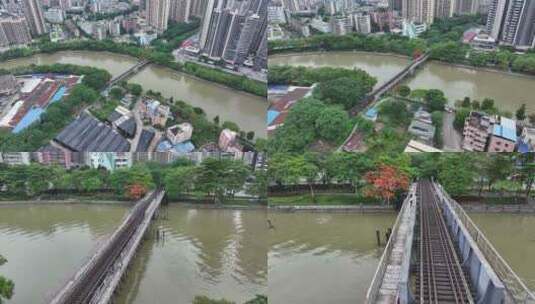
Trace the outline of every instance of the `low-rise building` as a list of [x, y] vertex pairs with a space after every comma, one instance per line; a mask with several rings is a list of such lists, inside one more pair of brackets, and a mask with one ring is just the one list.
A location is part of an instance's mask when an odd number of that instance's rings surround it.
[[274, 132], [276, 128], [282, 126], [291, 108], [295, 103], [304, 98], [310, 96], [313, 90], [313, 87], [299, 87], [291, 86], [286, 88], [285, 89], [285, 93], [279, 94], [279, 98], [273, 101], [270, 106], [267, 112], [267, 130], [269, 136]]
[[404, 151], [405, 153], [409, 153], [426, 152], [426, 153], [433, 152], [442, 152], [442, 150], [438, 149], [426, 144], [419, 142], [415, 140], [410, 140], [406, 147]]
[[504, 117], [500, 117], [498, 121], [494, 125], [492, 134], [491, 134], [487, 151], [490, 152], [513, 152], [517, 141], [516, 130], [516, 123], [514, 120]]
[[3, 95], [10, 95], [16, 93], [19, 87], [18, 81], [17, 80], [13, 75], [7, 74], [9, 75], [0, 75], [0, 96]]
[[166, 132], [167, 137], [173, 145], [175, 145], [191, 139], [193, 128], [191, 124], [186, 122], [184, 123], [178, 124], [168, 128]]
[[432, 144], [435, 133], [435, 128], [432, 124], [426, 123], [416, 119], [413, 119], [408, 129], [408, 132], [417, 138], [426, 143]]
[[495, 119], [480, 112], [472, 111], [466, 119], [465, 122], [463, 132], [463, 150], [470, 151], [483, 152], [485, 151], [488, 139], [493, 129], [493, 126], [495, 122]]
[[535, 152], [535, 128], [525, 127], [524, 127], [518, 141], [518, 151], [524, 153], [531, 152]]
[[224, 152], [234, 152], [239, 153], [237, 152], [242, 152], [243, 148], [243, 147], [238, 141], [238, 133], [229, 129], [224, 129], [220, 134], [220, 135], [218, 143], [219, 148]]
[[167, 120], [170, 116], [171, 112], [169, 106], [163, 105], [158, 101], [150, 99], [145, 99], [142, 103], [140, 109], [140, 113], [143, 119], [148, 119], [152, 125], [158, 125], [162, 127], [166, 127]]
[[9, 165], [26, 165], [30, 164], [30, 152], [0, 152], [0, 162]]

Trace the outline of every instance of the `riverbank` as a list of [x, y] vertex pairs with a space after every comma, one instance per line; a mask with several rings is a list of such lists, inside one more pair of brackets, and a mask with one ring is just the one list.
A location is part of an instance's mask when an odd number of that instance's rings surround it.
[[[401, 84], [409, 86], [412, 90], [425, 89], [439, 89], [444, 92], [450, 106], [454, 106], [456, 101], [468, 97], [472, 100], [482, 101], [487, 98], [493, 99], [497, 108], [501, 111], [515, 112], [522, 104], [526, 104], [527, 113], [535, 111], [535, 103], [529, 101], [528, 97], [532, 95], [533, 84], [535, 76], [529, 74], [491, 68], [480, 67], [446, 62], [431, 59], [415, 71], [414, 75], [406, 78]], [[271, 55], [270, 66], [285, 65], [316, 67], [354, 67], [362, 69], [378, 79], [378, 84], [384, 83], [408, 65], [402, 58], [408, 58], [398, 55], [388, 55], [392, 53], [378, 53], [358, 50], [354, 51], [315, 51], [295, 52]]]
[[[393, 57], [403, 59], [412, 60], [412, 58], [406, 55], [389, 52], [380, 52], [356, 50], [323, 50], [319, 51], [290, 52], [276, 53], [268, 57], [268, 62], [270, 58], [280, 58], [300, 56], [308, 56], [330, 54], [353, 54], [372, 55], [386, 57]], [[479, 71], [497, 73], [503, 75], [518, 77], [523, 77], [535, 80], [535, 75], [527, 73], [508, 71], [499, 68], [474, 66], [465, 64], [447, 62], [435, 59], [430, 59], [421, 66], [424, 67], [429, 62], [437, 63], [444, 66], [455, 67]], [[273, 65], [279, 65], [278, 63]]]
[[244, 76], [239, 76], [217, 69], [204, 66], [190, 62], [183, 64], [174, 61], [172, 54], [164, 53], [151, 49], [142, 49], [134, 45], [114, 43], [110, 41], [78, 40], [61, 43], [48, 43], [31, 48], [17, 49], [12, 49], [0, 54], [0, 62], [7, 61], [39, 54], [51, 54], [62, 51], [94, 51], [98, 52], [103, 51], [130, 56], [139, 60], [147, 60], [154, 64], [168, 67], [174, 70], [195, 76], [211, 82], [220, 84], [224, 86], [246, 92], [263, 97], [267, 96], [267, 88], [265, 83], [250, 79]]
[[328, 206], [306, 205], [281, 205], [275, 206], [271, 205], [268, 207], [268, 211], [289, 213], [300, 212], [325, 213], [397, 213], [392, 206], [380, 205], [366, 205], [363, 204], [359, 205], [332, 205]]

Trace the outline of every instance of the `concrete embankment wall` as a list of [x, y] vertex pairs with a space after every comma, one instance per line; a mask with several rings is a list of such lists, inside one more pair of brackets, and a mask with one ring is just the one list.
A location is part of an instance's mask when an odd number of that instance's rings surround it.
[[269, 211], [282, 212], [297, 212], [334, 213], [392, 213], [396, 212], [392, 206], [366, 205], [355, 205], [325, 206], [321, 206], [306, 205], [302, 206], [268, 206]]
[[506, 298], [506, 292], [504, 284], [499, 278], [461, 221], [448, 199], [442, 191], [441, 187], [435, 184], [436, 193], [442, 203], [441, 206], [449, 229], [454, 239], [459, 246], [463, 265], [469, 269], [469, 274], [471, 281], [475, 286], [477, 293], [477, 303], [488, 304], [500, 304], [505, 302]]

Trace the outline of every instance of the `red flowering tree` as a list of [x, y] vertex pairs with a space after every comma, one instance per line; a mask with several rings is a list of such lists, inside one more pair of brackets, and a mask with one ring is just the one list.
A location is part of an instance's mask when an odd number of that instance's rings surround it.
[[409, 186], [409, 179], [408, 175], [397, 168], [389, 165], [381, 164], [376, 171], [371, 171], [365, 174], [365, 179], [369, 186], [365, 190], [365, 195], [373, 197], [382, 198], [388, 205], [398, 190], [407, 190]]
[[144, 186], [138, 183], [135, 183], [126, 187], [128, 187], [127, 195], [129, 199], [138, 200], [142, 198], [147, 192], [147, 188]]

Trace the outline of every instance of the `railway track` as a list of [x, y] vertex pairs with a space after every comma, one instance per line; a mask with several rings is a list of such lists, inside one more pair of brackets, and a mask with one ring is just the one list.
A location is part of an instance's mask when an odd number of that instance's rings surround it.
[[432, 185], [430, 181], [422, 181], [418, 183], [419, 212], [418, 216], [419, 228], [419, 239], [417, 243], [417, 262], [414, 270], [416, 303], [474, 303], [475, 293], [469, 281], [469, 277], [460, 262], [456, 245], [451, 237]]
[[150, 196], [136, 205], [126, 223], [115, 235], [109, 246], [105, 249], [96, 261], [92, 263], [79, 279], [75, 282], [68, 292], [58, 303], [65, 304], [91, 304], [95, 295], [104, 282], [105, 279], [110, 271], [113, 271], [113, 266], [116, 262], [141, 223], [144, 219], [146, 209], [160, 191], [154, 191]]

